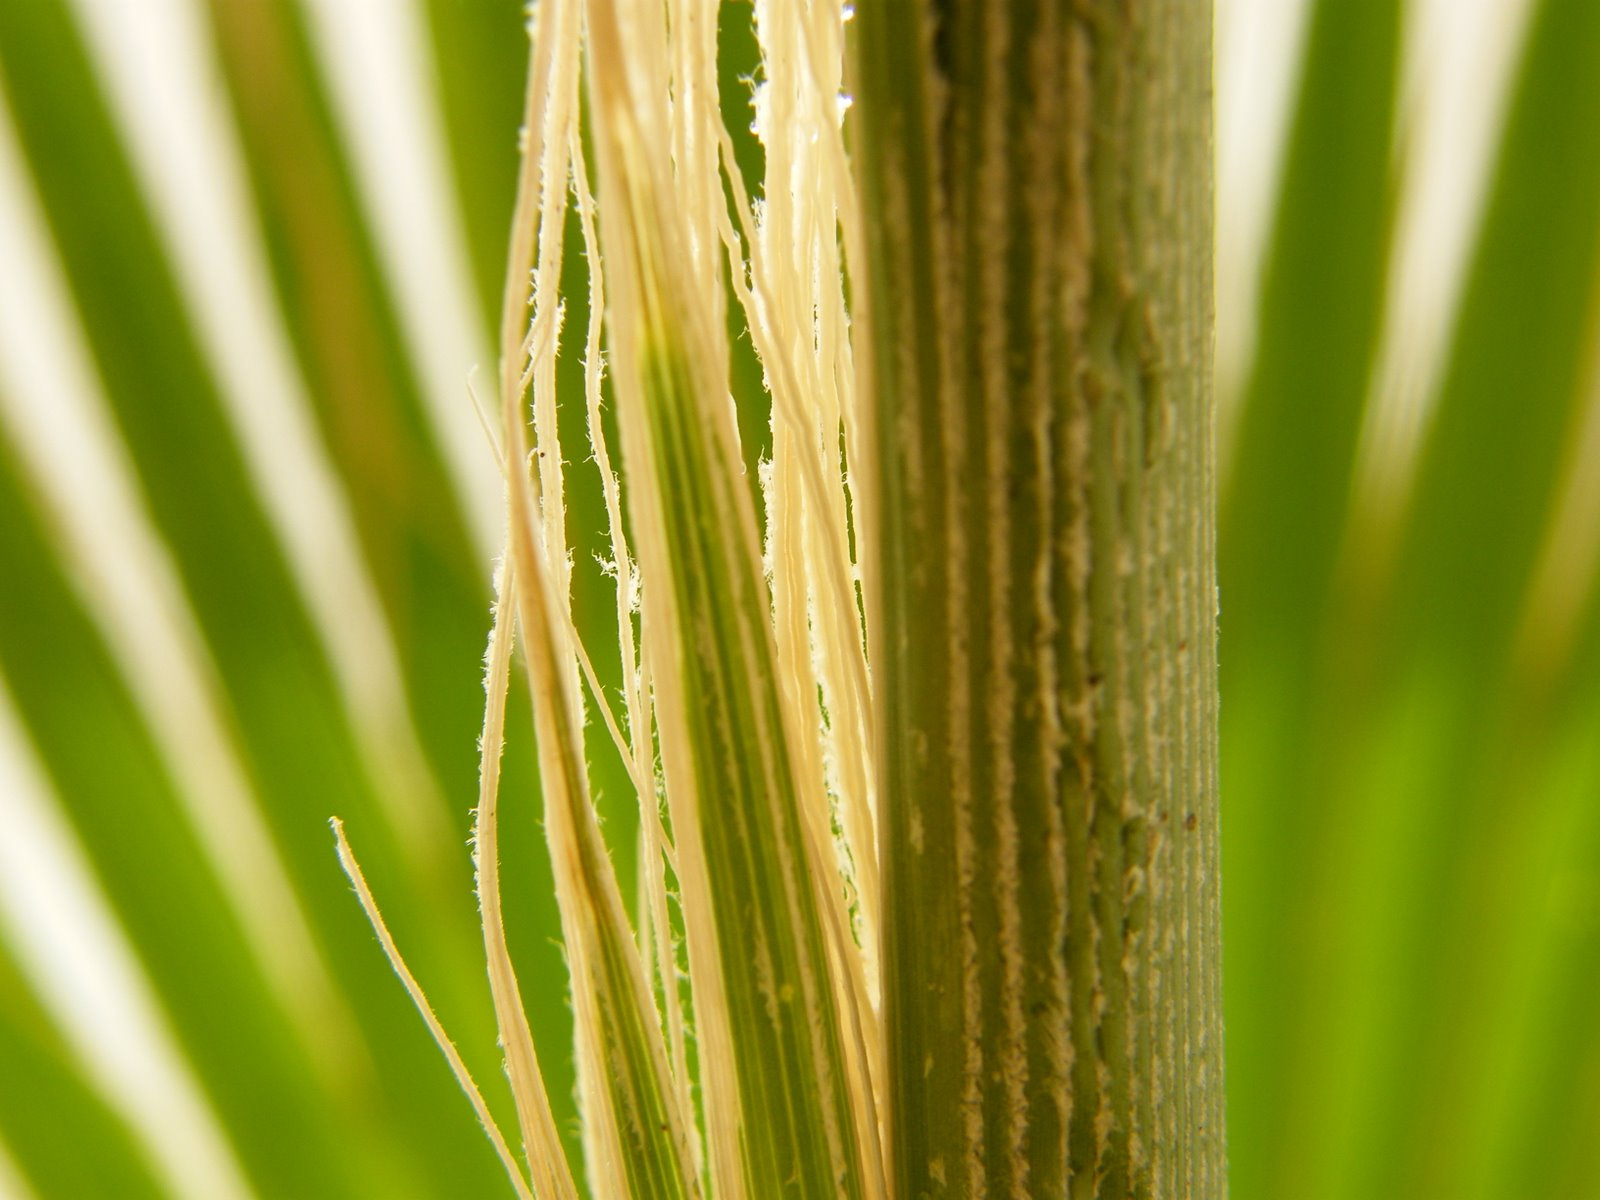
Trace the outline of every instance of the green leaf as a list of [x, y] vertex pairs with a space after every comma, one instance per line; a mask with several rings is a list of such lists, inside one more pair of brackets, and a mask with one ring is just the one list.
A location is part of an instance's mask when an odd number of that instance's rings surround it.
[[1402, 5], [1396, 0], [1319, 0], [1309, 13], [1305, 60], [1261, 297], [1257, 354], [1245, 395], [1219, 527], [1221, 636], [1225, 912], [1232, 1181], [1241, 1198], [1274, 1196], [1302, 1177], [1302, 1151], [1290, 1126], [1300, 1111], [1286, 1098], [1317, 1091], [1301, 1055], [1319, 1056], [1324, 1044], [1307, 1025], [1327, 959], [1320, 939], [1304, 931], [1318, 905], [1306, 872], [1343, 808], [1310, 801], [1308, 794], [1327, 768], [1310, 754], [1332, 716], [1322, 680], [1342, 664], [1326, 650], [1325, 629], [1344, 597], [1333, 589], [1349, 512], [1352, 477], [1383, 313]]
[[[8, 579], [28, 580], [28, 586], [0, 588], [0, 660], [14, 703], [99, 877], [172, 1019], [178, 1038], [246, 1166], [264, 1191], [308, 1196], [360, 1195], [358, 1155], [340, 1150], [338, 1130], [350, 1128], [352, 1114], [333, 1108], [302, 1031], [292, 1028], [259, 964], [252, 959], [231, 902], [204, 855], [143, 720], [93, 627], [57, 564], [7, 445], [0, 443], [0, 568]], [[284, 1137], [300, 1148], [294, 1157], [280, 1153]]]
[[1597, 1039], [1577, 1014], [1576, 988], [1592, 985], [1593, 920], [1572, 907], [1595, 867], [1592, 654], [1592, 544], [1551, 541], [1565, 476], [1593, 474], [1593, 451], [1578, 441], [1592, 399], [1600, 198], [1596, 159], [1598, 17], [1589, 5], [1550, 0], [1532, 6], [1527, 42], [1513, 69], [1509, 108], [1419, 452], [1390, 493], [1369, 492], [1357, 451], [1380, 326], [1408, 327], [1383, 308], [1386, 262], [1398, 252], [1387, 213], [1410, 162], [1389, 152], [1400, 5], [1319, 4], [1315, 12], [1260, 325], [1260, 343], [1223, 530], [1224, 793], [1227, 798], [1230, 1082], [1235, 1197], [1465, 1196], [1596, 1195], [1582, 1122]]
[[[420, 958], [448, 1020], [481, 1062], [492, 1044], [471, 909], [466, 856], [438, 810], [425, 814], [436, 834], [424, 846], [394, 836], [390, 809], [379, 801], [332, 672], [256, 495], [161, 245], [76, 33], [62, 4], [28, 0], [0, 12], [0, 58], [5, 88], [111, 408], [137, 468], [143, 499], [169, 548], [218, 672], [246, 770], [326, 955], [370, 1045], [371, 1073], [348, 1080], [354, 1105], [390, 1144], [380, 1186], [454, 1192], [467, 1180], [493, 1181], [499, 1170], [379, 956], [329, 853], [323, 829], [328, 814], [342, 811], [377, 844], [375, 872], [394, 899], [395, 919], [421, 940]], [[462, 546], [445, 521], [455, 566], [441, 573], [423, 569], [424, 587], [452, 597], [459, 631], [472, 596]], [[449, 667], [468, 716], [476, 710], [474, 641], [458, 634], [457, 651], [472, 656]], [[79, 705], [77, 729], [46, 754], [57, 771], [81, 753], [85, 731], [95, 730], [98, 713]], [[218, 905], [197, 903], [166, 921], [160, 939], [179, 947]], [[52, 621], [33, 627], [41, 652], [60, 654]], [[199, 855], [191, 849], [171, 852], [174, 872], [199, 869]], [[451, 510], [447, 502], [411, 510], [432, 521]], [[312, 1164], [274, 1151], [275, 1170]], [[70, 806], [88, 802], [72, 787], [61, 788]], [[250, 973], [228, 967], [229, 979], [245, 987]], [[471, 744], [463, 722], [455, 761]], [[273, 1067], [293, 1079], [292, 1055]], [[104, 821], [98, 836], [114, 837], [120, 825]], [[202, 1020], [226, 1021], [228, 1007]], [[315, 1089], [309, 1072], [295, 1086]]]
[[26, 987], [4, 947], [0, 945], [0, 1074], [9, 1084], [0, 1090], [0, 1142], [39, 1197], [113, 1195], [131, 1200], [155, 1200], [165, 1194], [155, 1180], [147, 1153], [123, 1120], [99, 1096]]

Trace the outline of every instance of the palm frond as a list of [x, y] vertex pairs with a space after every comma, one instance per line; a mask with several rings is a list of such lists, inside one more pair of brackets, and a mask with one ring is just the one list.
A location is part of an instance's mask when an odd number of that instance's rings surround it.
[[[1109, 417], [1044, 467], [1039, 444], [998, 436], [995, 368], [1027, 374], [1029, 284], [1048, 278], [1054, 217], [1091, 210], [1104, 237], [1127, 210], [1042, 185], [1064, 147], [1028, 141], [1040, 48], [1061, 46], [1062, 103], [1115, 111], [1112, 41], [1203, 17], [1204, 3], [811, 5], [543, 0], [531, 91], [520, 1], [419, 0], [374, 14], [322, 0], [4, 0], [0, 14], [0, 1190], [3, 1195], [414, 1197], [508, 1194], [503, 1157], [535, 1196], [895, 1195], [967, 1176], [1047, 1192], [1222, 1196], [1204, 1147], [1162, 1160], [1127, 1137], [1148, 1116], [1169, 1148], [1222, 1118], [1171, 1099], [1208, 1053], [1118, 1023], [1140, 1006], [1215, 995], [1202, 956], [1155, 984], [1139, 936], [1185, 914], [1121, 869], [1147, 827], [1028, 807], [1064, 750], [1003, 704], [1065, 680], [1063, 695], [1162, 695], [1191, 716], [1152, 792], [1205, 818], [1205, 668], [1126, 676], [1092, 635], [1108, 604], [1146, 613], [1152, 634], [1204, 648], [1210, 585], [1196, 576], [1144, 595], [1008, 593], [1007, 564], [1081, 552], [1171, 548], [1205, 501], [1146, 471], [1149, 526], [1038, 505], [1044, 478], [1127, 448]], [[1253, 143], [1222, 122], [1221, 768], [1229, 1182], [1234, 1197], [1600, 1198], [1600, 891], [1600, 11], [1588, 0], [1218, 0], [1224, 35], [1284, 34], [1260, 76], [1289, 81]], [[1098, 845], [1101, 875], [1059, 880], [1005, 822], [973, 825], [937, 770], [904, 795], [919, 736], [1008, 796], [1026, 831]], [[923, 447], [951, 469], [933, 500], [896, 475], [907, 441], [858, 382], [901, 372], [912, 326], [919, 370], [966, 386], [931, 390]], [[343, 816], [384, 919], [483, 1098], [475, 1114], [386, 962], [326, 836]], [[1151, 863], [1188, 887], [1211, 871], [1209, 840], [1185, 841], [1170, 818]], [[1163, 392], [1143, 433], [1200, 445], [1204, 416]], [[113, 931], [117, 968], [83, 976], [74, 921]], [[1198, 172], [1206, 140], [1126, 109], [1127, 130], [1172, 142]], [[963, 864], [907, 890], [913, 842], [930, 837]], [[1072, 1048], [1021, 1037], [1038, 1005], [1071, 1013]], [[1112, 790], [1125, 728], [1084, 742]], [[906, 978], [944, 978], [962, 999], [941, 1009], [906, 993]], [[1080, 605], [1092, 637], [1031, 656]], [[936, 11], [957, 24], [941, 41], [885, 24]], [[1044, 1114], [1054, 1071], [1095, 1104]], [[922, 1071], [950, 1104], [908, 1124]], [[1120, 142], [1110, 119], [1089, 130], [1079, 167]], [[933, 119], [992, 93], [987, 125]], [[1162, 263], [1154, 290], [1177, 305], [1186, 275]], [[885, 223], [885, 195], [939, 202]], [[894, 91], [940, 54], [933, 89]], [[968, 762], [939, 730], [964, 711]], [[1112, 375], [1129, 347], [1088, 339]], [[85, 977], [129, 992], [82, 1004]], [[479, 1122], [518, 1131], [496, 1155]], [[1010, 948], [980, 970], [975, 939]], [[467, 394], [496, 410], [482, 438]]]

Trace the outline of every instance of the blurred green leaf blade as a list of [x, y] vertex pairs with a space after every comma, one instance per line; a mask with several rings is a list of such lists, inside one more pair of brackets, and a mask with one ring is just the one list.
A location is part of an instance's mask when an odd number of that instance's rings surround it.
[[0, 1080], [0, 1141], [31, 1188], [43, 1200], [59, 1197], [114, 1196], [128, 1200], [159, 1200], [165, 1193], [157, 1181], [147, 1152], [120, 1116], [111, 1110], [82, 1071], [80, 1064], [57, 1036], [35, 998], [29, 992], [5, 946], [0, 943]]

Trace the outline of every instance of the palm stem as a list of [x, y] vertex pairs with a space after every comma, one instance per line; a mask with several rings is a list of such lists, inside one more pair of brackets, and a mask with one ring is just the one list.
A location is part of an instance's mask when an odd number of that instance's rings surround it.
[[858, 13], [856, 146], [866, 261], [860, 296], [868, 336], [857, 343], [866, 411], [869, 613], [877, 707], [885, 918], [883, 963], [894, 1193], [903, 1196], [1215, 1196], [1223, 1193], [1216, 851], [1214, 594], [1210, 358], [1209, 6], [1199, 0], [1063, 5], [951, 1], [862, 5]]

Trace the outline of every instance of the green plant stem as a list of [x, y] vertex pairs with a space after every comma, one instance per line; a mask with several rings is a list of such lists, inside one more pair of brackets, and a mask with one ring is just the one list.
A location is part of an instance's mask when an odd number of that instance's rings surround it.
[[863, 4], [857, 14], [855, 146], [864, 227], [862, 393], [867, 410], [868, 612], [877, 707], [885, 925], [883, 967], [893, 1192], [900, 1196], [1214, 1197], [1224, 1194], [1216, 857], [1214, 575], [1211, 416], [1210, 9], [1202, 0], [907, 3]]

